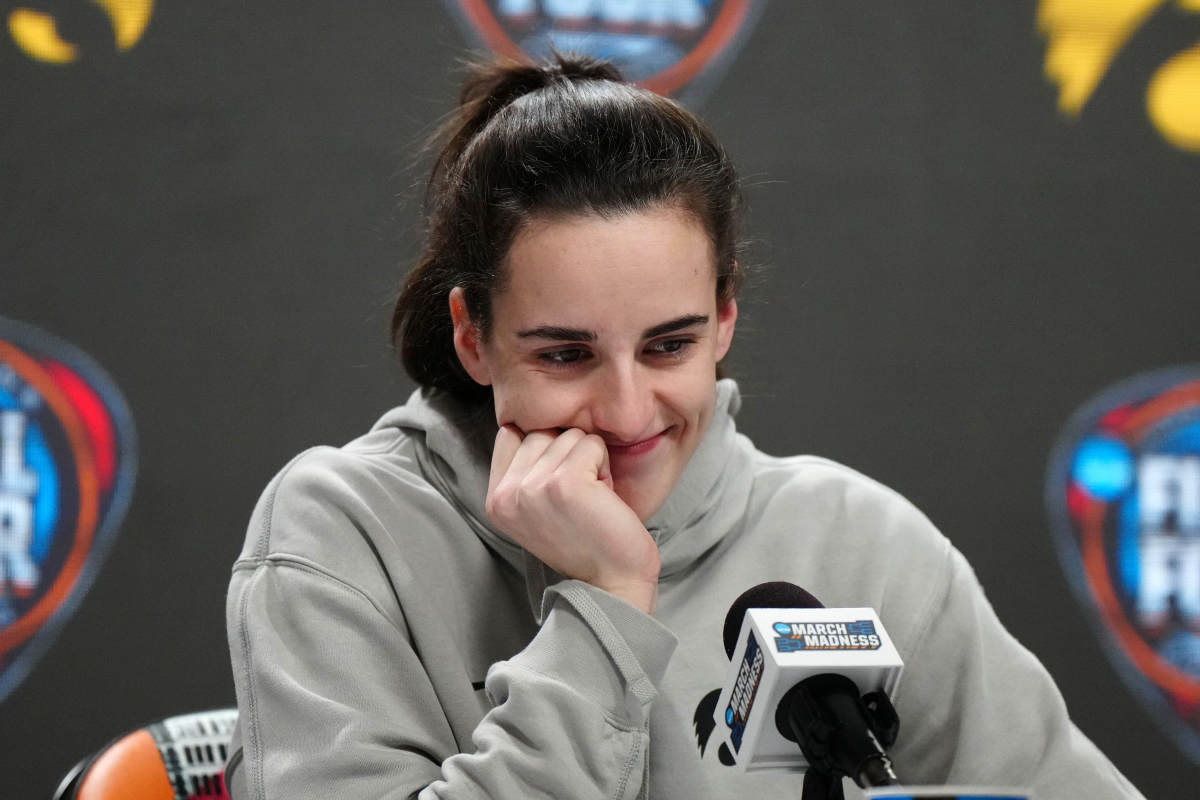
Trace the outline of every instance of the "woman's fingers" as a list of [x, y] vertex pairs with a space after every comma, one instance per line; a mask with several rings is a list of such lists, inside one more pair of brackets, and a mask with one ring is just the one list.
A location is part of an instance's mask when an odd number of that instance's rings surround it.
[[523, 476], [528, 473], [543, 456], [546, 451], [554, 443], [557, 432], [540, 430], [523, 433], [522, 442], [513, 456], [506, 471], [506, 476]]
[[524, 434], [512, 424], [500, 427], [494, 448], [489, 481], [492, 488], [496, 487], [503, 478], [514, 476], [524, 476], [538, 463], [547, 449], [556, 441], [556, 431], [535, 431]]
[[608, 450], [607, 446], [600, 437], [594, 435], [588, 438], [595, 438], [602, 454], [601, 461], [597, 468], [597, 478], [603, 482], [608, 488], [613, 489], [614, 485], [612, 477]]
[[[576, 427], [561, 432], [554, 430], [526, 433], [525, 441], [509, 466], [508, 475], [514, 482], [529, 488], [545, 487], [554, 482], [579, 480], [597, 480], [612, 488], [607, 447], [601, 437], [586, 433]], [[543, 436], [551, 437], [548, 445]]]
[[494, 488], [509, 470], [514, 459], [523, 442], [524, 436], [514, 425], [505, 425], [500, 427], [495, 441], [489, 477], [489, 488]]
[[[581, 430], [572, 428], [565, 431], [543, 431], [537, 433], [546, 433], [554, 438], [524, 472], [522, 481], [534, 486], [541, 485], [547, 480], [560, 468], [581, 439], [586, 435]], [[516, 475], [517, 464], [511, 468]]]
[[495, 521], [515, 522], [522, 512], [518, 510], [532, 500], [536, 503], [554, 476], [556, 468], [571, 450], [573, 443], [584, 435], [581, 431], [540, 430], [523, 433], [513, 426], [507, 424], [498, 432], [491, 468], [486, 509]]
[[595, 479], [603, 482], [611, 488], [612, 484], [607, 447], [602, 438], [594, 434], [584, 434], [580, 430], [580, 436], [573, 442], [570, 450], [564, 457], [560, 466], [564, 468], [585, 471]]

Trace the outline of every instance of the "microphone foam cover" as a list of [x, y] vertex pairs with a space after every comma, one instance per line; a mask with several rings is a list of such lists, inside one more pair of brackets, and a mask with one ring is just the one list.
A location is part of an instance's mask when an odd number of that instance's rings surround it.
[[823, 604], [805, 589], [785, 581], [773, 581], [759, 584], [743, 592], [732, 604], [726, 617], [723, 630], [723, 641], [727, 657], [732, 659], [746, 610], [753, 608], [824, 608]]

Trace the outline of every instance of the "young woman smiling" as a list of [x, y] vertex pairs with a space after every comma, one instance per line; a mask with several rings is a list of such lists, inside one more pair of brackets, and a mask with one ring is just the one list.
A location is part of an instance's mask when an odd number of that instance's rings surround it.
[[809, 589], [829, 606], [874, 606], [907, 663], [895, 698], [903, 725], [893, 754], [902, 779], [912, 783], [1030, 784], [1039, 799], [1140, 796], [1072, 724], [1049, 674], [1000, 626], [964, 558], [903, 498], [852, 470], [816, 457], [770, 458], [736, 432], [737, 385], [717, 378], [737, 321], [737, 178], [726, 154], [698, 119], [671, 101], [624, 83], [612, 67], [586, 59], [561, 57], [545, 65], [483, 67], [467, 83], [429, 180], [427, 244], [396, 305], [393, 333], [404, 364], [421, 388], [354, 443], [302, 453], [273, 480], [256, 509], [230, 586], [227, 621], [241, 718], [227, 777], [234, 797], [686, 798], [795, 795], [801, 785], [795, 773], [732, 771], [708, 745], [712, 697], [727, 667], [720, 631], [727, 607], [743, 590], [767, 580], [788, 580]]
[[493, 454], [487, 512], [494, 525], [558, 573], [587, 581], [652, 614], [658, 585], [658, 550], [642, 522], [652, 517], [671, 492], [708, 427], [715, 404], [715, 366], [730, 348], [737, 311], [735, 299], [717, 301], [712, 249], [702, 224], [675, 204], [662, 204], [608, 218], [595, 213], [531, 221], [517, 234], [506, 258], [506, 288], [492, 298], [492, 319], [486, 340], [472, 320], [461, 288], [452, 289], [449, 300], [457, 355], [474, 382], [492, 387], [496, 420], [500, 427]]

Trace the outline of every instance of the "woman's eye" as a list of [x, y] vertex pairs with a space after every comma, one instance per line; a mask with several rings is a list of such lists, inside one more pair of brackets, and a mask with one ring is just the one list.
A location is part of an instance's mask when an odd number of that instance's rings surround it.
[[652, 354], [665, 355], [679, 355], [689, 346], [695, 342], [689, 339], [670, 339], [652, 343], [648, 349]]
[[577, 363], [587, 356], [586, 351], [580, 348], [570, 348], [545, 352], [538, 354], [539, 360], [555, 366], [563, 366]]

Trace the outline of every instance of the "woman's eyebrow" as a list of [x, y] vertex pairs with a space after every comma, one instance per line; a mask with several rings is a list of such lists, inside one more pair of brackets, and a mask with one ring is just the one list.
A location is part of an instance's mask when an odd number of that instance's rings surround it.
[[706, 324], [710, 318], [706, 315], [700, 314], [691, 314], [682, 316], [647, 329], [642, 338], [652, 338], [675, 332], [683, 329]]
[[584, 330], [545, 325], [517, 332], [518, 338], [538, 338], [562, 341], [593, 342], [597, 338], [594, 332]]
[[[535, 338], [559, 341], [584, 342], [595, 342], [598, 336], [592, 331], [549, 325], [545, 325], [517, 332], [517, 338]], [[644, 331], [643, 338], [653, 338], [691, 327], [706, 324], [709, 318], [701, 313], [681, 316], [654, 326]]]

